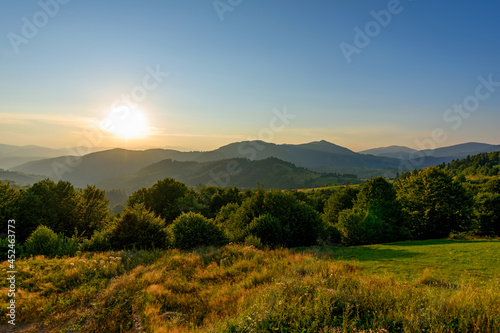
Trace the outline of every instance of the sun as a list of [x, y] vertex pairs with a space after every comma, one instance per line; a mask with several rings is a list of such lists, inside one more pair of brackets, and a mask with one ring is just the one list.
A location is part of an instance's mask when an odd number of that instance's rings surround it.
[[105, 122], [106, 126], [105, 127], [108, 131], [118, 136], [127, 139], [146, 137], [148, 130], [148, 126], [146, 118], [143, 112], [139, 109], [127, 106], [121, 106], [115, 108], [110, 111], [107, 119]]

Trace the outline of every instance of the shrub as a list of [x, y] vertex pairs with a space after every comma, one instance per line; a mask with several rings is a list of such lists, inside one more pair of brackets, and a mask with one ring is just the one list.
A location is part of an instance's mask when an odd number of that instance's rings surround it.
[[476, 222], [475, 231], [478, 234], [482, 236], [500, 236], [500, 194], [487, 192], [485, 193], [481, 193], [475, 197], [475, 208], [474, 210]]
[[249, 225], [257, 218], [263, 215], [269, 215], [278, 220], [282, 233], [282, 240], [279, 242], [288, 247], [307, 246], [315, 244], [322, 228], [322, 221], [317, 211], [305, 203], [299, 201], [292, 193], [284, 193], [278, 190], [265, 192], [260, 188], [251, 197], [247, 198], [237, 210], [228, 219], [224, 228], [227, 233], [232, 236], [230, 241], [243, 242], [247, 235], [244, 231], [249, 229]]
[[386, 230], [385, 225], [381, 219], [374, 215], [362, 209], [356, 208], [342, 211], [339, 216], [338, 228], [341, 234], [341, 240], [344, 245], [354, 245], [375, 243], [379, 243], [384, 241], [385, 234]]
[[137, 204], [132, 207], [127, 207], [118, 219], [113, 223], [102, 233], [94, 234], [95, 242], [95, 247], [99, 246], [106, 247], [108, 240], [112, 248], [118, 250], [134, 247], [140, 249], [165, 248], [167, 244], [165, 225], [165, 220], [159, 217], [149, 210], [145, 208], [145, 204]]
[[[247, 234], [252, 235], [260, 239], [263, 244], [271, 246], [275, 246], [282, 245], [284, 241], [283, 236], [283, 231], [281, 225], [280, 220], [268, 214], [266, 214], [253, 219], [251, 223], [247, 226]], [[245, 241], [246, 244], [246, 238]]]
[[3, 238], [5, 239], [0, 239], [0, 252], [5, 256], [0, 260], [6, 260], [8, 254], [12, 254], [7, 251], [11, 250], [15, 250], [15, 257], [18, 258], [22, 257], [24, 253], [24, 251], [23, 247], [20, 243], [16, 241], [15, 244], [14, 248], [12, 249], [12, 243], [10, 243], [8, 238]]
[[80, 247], [82, 251], [101, 251], [99, 252], [109, 251], [113, 248], [110, 240], [112, 236], [112, 233], [114, 229], [114, 224], [111, 228], [107, 228], [103, 230], [99, 231], [95, 231], [93, 235], [90, 239], [85, 239]]
[[219, 246], [225, 243], [225, 238], [223, 232], [210, 220], [198, 213], [189, 212], [181, 214], [172, 224], [169, 228], [172, 244], [175, 248], [184, 249], [190, 249], [202, 246]]
[[247, 246], [252, 246], [258, 249], [263, 249], [264, 247], [264, 245], [259, 237], [252, 235], [248, 235], [245, 239], [244, 244]]
[[57, 234], [52, 230], [46, 226], [40, 225], [28, 238], [25, 244], [25, 251], [27, 255], [43, 255], [51, 257], [67, 255], [74, 256], [79, 248], [78, 242], [74, 239], [66, 237], [62, 234]]

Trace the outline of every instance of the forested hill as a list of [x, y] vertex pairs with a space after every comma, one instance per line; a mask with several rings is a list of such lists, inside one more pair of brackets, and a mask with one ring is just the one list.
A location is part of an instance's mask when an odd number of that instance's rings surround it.
[[488, 176], [493, 176], [500, 175], [500, 153], [498, 150], [497, 152], [487, 153], [483, 153], [472, 156], [467, 156], [466, 158], [458, 160], [454, 160], [447, 164], [443, 164], [438, 167], [454, 175], [458, 175], [471, 176], [475, 175]]
[[150, 187], [159, 180], [166, 178], [174, 178], [190, 186], [206, 185], [227, 186], [235, 186], [243, 188], [255, 188], [259, 182], [269, 188], [277, 188], [286, 189], [315, 187], [336, 184], [346, 184], [361, 183], [360, 180], [333, 174], [322, 174], [310, 171], [304, 168], [297, 167], [292, 163], [271, 157], [262, 160], [252, 161], [242, 158], [238, 158], [215, 161], [204, 162], [165, 160], [149, 165], [136, 172], [107, 179], [97, 183], [98, 188], [107, 190], [120, 187], [130, 193], [143, 187]]

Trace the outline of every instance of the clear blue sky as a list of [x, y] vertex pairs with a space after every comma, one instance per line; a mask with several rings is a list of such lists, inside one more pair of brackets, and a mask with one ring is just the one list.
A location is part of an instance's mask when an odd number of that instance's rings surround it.
[[[301, 143], [324, 139], [355, 150], [398, 144], [418, 148], [420, 142], [432, 141], [437, 147], [472, 141], [500, 144], [500, 5], [499, 1], [403, 0], [399, 1], [307, 0], [220, 0], [218, 13], [212, 0], [106, 0], [36, 1], [3, 0], [0, 4], [0, 143], [20, 145], [34, 144], [55, 147], [76, 146], [92, 134], [93, 144], [101, 146], [144, 147], [182, 147], [205, 150], [236, 141], [260, 137], [278, 143]], [[149, 127], [143, 138], [126, 138], [103, 129], [102, 122], [113, 114], [113, 104], [135, 90], [148, 93], [143, 100], [133, 100], [146, 119]], [[169, 73], [158, 83], [148, 76], [150, 70]], [[446, 110], [466, 101], [474, 112]], [[293, 116], [284, 125], [274, 112], [284, 110]], [[348, 44], [357, 48], [348, 61], [341, 47]], [[376, 22], [372, 12], [390, 13], [390, 21], [382, 14], [383, 24]], [[368, 34], [369, 44], [356, 34], [355, 27]], [[446, 138], [433, 138], [431, 132], [441, 128]], [[487, 87], [479, 81], [479, 76], [494, 82]], [[150, 89], [144, 90], [144, 79]], [[29, 30], [31, 23], [38, 31]]]

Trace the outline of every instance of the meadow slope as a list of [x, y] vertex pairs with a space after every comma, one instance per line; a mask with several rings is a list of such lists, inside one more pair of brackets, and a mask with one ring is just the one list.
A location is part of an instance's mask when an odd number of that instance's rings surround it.
[[[228, 245], [221, 248], [203, 248], [188, 253], [176, 250], [158, 251], [125, 251], [94, 254], [85, 253], [75, 257], [48, 259], [41, 256], [17, 261], [16, 332], [300, 332], [500, 332], [500, 240], [474, 241], [438, 240], [434, 241], [408, 242], [347, 248], [319, 248], [260, 250], [250, 247]], [[6, 314], [7, 293], [3, 291], [1, 311]], [[6, 317], [2, 316], [0, 331], [8, 329]], [[7, 262], [1, 264], [2, 271], [7, 271]]]

